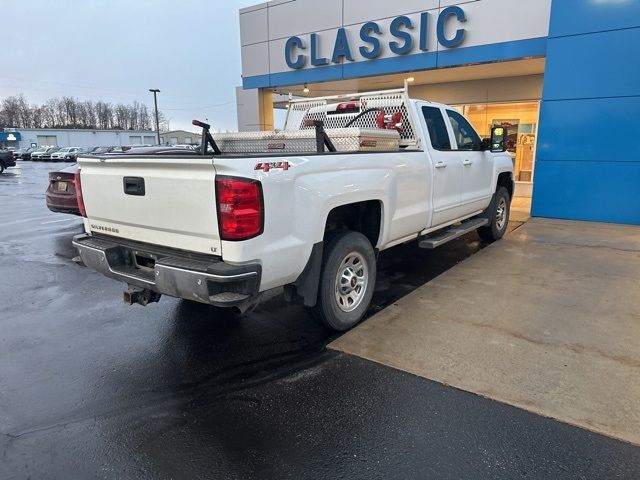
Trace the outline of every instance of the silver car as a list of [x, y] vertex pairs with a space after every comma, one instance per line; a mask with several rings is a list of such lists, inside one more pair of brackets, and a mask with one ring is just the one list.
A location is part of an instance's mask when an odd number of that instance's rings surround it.
[[77, 147], [65, 147], [51, 154], [51, 161], [75, 161], [78, 155], [84, 152], [84, 149]]

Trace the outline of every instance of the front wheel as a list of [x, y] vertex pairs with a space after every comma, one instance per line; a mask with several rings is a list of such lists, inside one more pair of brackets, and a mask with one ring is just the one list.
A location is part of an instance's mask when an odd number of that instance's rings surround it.
[[362, 319], [370, 304], [374, 292], [376, 277], [376, 260], [373, 248], [367, 237], [358, 232], [344, 231], [334, 236], [325, 247], [317, 304], [311, 309], [312, 315], [323, 323], [328, 328], [339, 331], [344, 331], [353, 327]]
[[509, 219], [510, 209], [510, 196], [508, 191], [505, 187], [501, 186], [496, 191], [495, 196], [487, 212], [489, 224], [483, 227], [478, 228], [478, 234], [483, 240], [490, 241], [496, 241], [502, 238], [506, 232]]

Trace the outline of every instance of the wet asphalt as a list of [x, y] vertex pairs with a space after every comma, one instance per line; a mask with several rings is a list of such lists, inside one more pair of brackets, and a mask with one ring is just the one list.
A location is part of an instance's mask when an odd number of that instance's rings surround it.
[[[22, 162], [0, 177], [0, 479], [139, 478], [214, 478], [218, 479], [307, 478], [445, 478], [640, 478], [640, 448], [355, 357], [328, 350], [326, 346], [336, 335], [315, 324], [301, 307], [285, 304], [277, 295], [242, 318], [223, 310], [164, 297], [157, 305], [129, 307], [121, 302], [123, 286], [74, 263], [70, 239], [82, 230], [79, 218], [48, 212], [44, 200], [48, 172], [66, 165]], [[473, 233], [435, 251], [421, 250], [414, 244], [383, 252], [371, 315], [483, 248]]]

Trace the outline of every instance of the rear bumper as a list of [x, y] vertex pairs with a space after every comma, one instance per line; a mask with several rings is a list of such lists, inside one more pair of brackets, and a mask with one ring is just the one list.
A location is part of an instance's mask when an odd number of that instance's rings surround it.
[[141, 288], [149, 289], [158, 293], [217, 306], [229, 307], [241, 305], [247, 302], [258, 293], [261, 275], [261, 265], [253, 264], [237, 266], [228, 264], [216, 257], [195, 254], [112, 237], [81, 234], [73, 238], [73, 244], [78, 250], [85, 265], [107, 276]]
[[50, 186], [46, 193], [46, 203], [49, 210], [59, 213], [72, 213], [80, 216], [80, 212], [78, 206], [76, 194], [59, 194], [51, 191], [51, 187]]

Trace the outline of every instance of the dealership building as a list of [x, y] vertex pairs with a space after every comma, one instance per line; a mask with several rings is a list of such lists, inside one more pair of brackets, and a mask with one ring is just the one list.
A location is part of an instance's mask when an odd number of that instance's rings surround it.
[[239, 130], [272, 129], [279, 125], [277, 108], [285, 105], [287, 96], [319, 96], [396, 88], [408, 85], [410, 97], [446, 103], [464, 112], [481, 136], [488, 136], [492, 126], [507, 126], [518, 196], [532, 197], [532, 215], [567, 219], [640, 224], [640, 131], [637, 118], [640, 112], [640, 0], [393, 0], [276, 0], [240, 10], [242, 66], [242, 85], [237, 91]]

